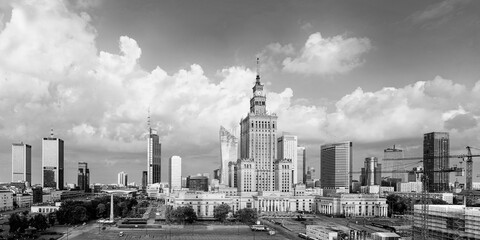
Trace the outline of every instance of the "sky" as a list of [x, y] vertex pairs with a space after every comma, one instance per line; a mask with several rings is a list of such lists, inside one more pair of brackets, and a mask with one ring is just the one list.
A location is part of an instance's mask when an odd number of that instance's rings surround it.
[[[146, 170], [147, 118], [149, 110], [153, 129], [157, 129], [162, 143], [162, 182], [168, 179], [168, 158], [174, 154], [183, 157], [182, 175], [213, 172], [220, 164], [219, 127], [237, 128], [241, 119], [247, 115], [255, 76], [258, 70], [267, 92], [267, 110], [278, 115], [278, 130], [298, 135], [299, 144], [307, 148], [307, 165], [320, 169], [320, 145], [348, 140], [353, 142], [354, 171], [359, 171], [366, 156], [383, 157], [383, 150], [394, 145], [405, 150], [407, 156], [421, 156], [423, 133], [435, 131], [450, 132], [450, 150], [452, 154], [466, 153], [465, 146], [480, 147], [480, 2], [464, 0], [425, 1], [407, 0], [326, 1], [308, 0], [301, 1], [277, 0], [254, 1], [210, 0], [201, 1], [99, 0], [62, 1], [58, 0], [0, 1], [0, 181], [11, 181], [11, 143], [23, 142], [32, 145], [32, 183], [41, 183], [41, 138], [49, 136], [52, 127], [55, 135], [65, 141], [65, 182], [76, 183], [77, 163], [83, 161], [89, 164], [92, 183], [115, 183], [120, 170], [129, 173], [129, 182], [141, 183], [141, 172]], [[458, 160], [452, 159], [450, 164], [461, 166]], [[474, 169], [480, 172], [480, 163], [474, 163]], [[257, 56], [261, 60], [257, 71]], [[480, 181], [475, 173], [473, 181]]]

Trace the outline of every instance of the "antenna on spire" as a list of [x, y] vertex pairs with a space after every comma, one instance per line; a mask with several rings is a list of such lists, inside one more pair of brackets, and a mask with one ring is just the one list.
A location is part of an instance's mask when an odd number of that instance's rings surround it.
[[53, 128], [51, 128], [50, 137], [53, 138], [54, 138]]
[[151, 125], [150, 114], [150, 108], [148, 108], [147, 124], [149, 130], [150, 136], [152, 133]]
[[259, 61], [259, 57], [257, 57], [256, 60], [256, 71], [257, 73], [256, 78], [256, 82], [259, 83], [260, 83], [260, 74]]

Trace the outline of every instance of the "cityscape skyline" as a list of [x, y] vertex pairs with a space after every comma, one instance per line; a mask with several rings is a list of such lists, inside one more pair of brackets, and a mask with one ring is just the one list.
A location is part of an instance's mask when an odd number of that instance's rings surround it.
[[[11, 181], [12, 160], [11, 145], [22, 141], [31, 146], [31, 175], [33, 184], [42, 182], [42, 140], [53, 126], [58, 137], [65, 141], [64, 160], [65, 183], [77, 183], [78, 162], [87, 162], [92, 172], [90, 182], [114, 183], [118, 172], [127, 168], [132, 182], [140, 183], [146, 160], [145, 145], [148, 133], [145, 124], [148, 108], [151, 112], [152, 128], [157, 129], [164, 159], [161, 165], [161, 182], [168, 182], [168, 156], [181, 155], [185, 176], [212, 171], [220, 164], [218, 129], [221, 125], [228, 129], [237, 128], [248, 106], [257, 70], [255, 58], [260, 57], [259, 71], [266, 87], [267, 111], [278, 113], [278, 133], [287, 132], [298, 137], [298, 145], [306, 147], [307, 166], [317, 169], [315, 178], [319, 178], [320, 145], [344, 141], [353, 141], [353, 171], [359, 171], [366, 157], [377, 157], [380, 162], [386, 148], [396, 145], [406, 156], [422, 156], [423, 134], [430, 132], [449, 132], [450, 154], [465, 153], [465, 145], [479, 146], [480, 92], [479, 47], [480, 20], [476, 13], [480, 3], [473, 1], [409, 1], [405, 3], [374, 1], [363, 3], [334, 3], [323, 1], [287, 2], [283, 5], [273, 1], [235, 6], [235, 17], [228, 14], [233, 6], [219, 1], [208, 1], [200, 6], [196, 2], [164, 3], [117, 1], [79, 4], [61, 1], [19, 2], [0, 3], [0, 94], [2, 115], [0, 119], [0, 182]], [[108, 169], [110, 174], [99, 174], [99, 169]], [[474, 163], [474, 171], [480, 171], [480, 164]], [[26, 36], [20, 40], [15, 36]]]

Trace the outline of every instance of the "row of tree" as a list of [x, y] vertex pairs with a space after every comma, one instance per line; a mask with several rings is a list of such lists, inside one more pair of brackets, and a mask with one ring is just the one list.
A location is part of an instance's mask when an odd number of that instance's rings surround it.
[[[416, 204], [421, 204], [423, 201], [420, 199], [405, 198], [395, 194], [391, 194], [387, 196], [387, 200], [386, 202], [388, 205], [388, 215], [390, 218], [392, 214], [396, 214], [401, 215], [405, 214], [409, 212], [413, 212], [413, 206]], [[449, 204], [443, 200], [439, 199], [428, 198], [424, 200], [426, 204]]]
[[[232, 216], [230, 206], [227, 204], [220, 204], [214, 208], [214, 218], [221, 222], [225, 222], [227, 219], [232, 220], [238, 221], [244, 223], [254, 223], [257, 219], [257, 213], [254, 209], [248, 208], [241, 209], [234, 214], [232, 219], [227, 217]], [[172, 222], [184, 224], [185, 223], [192, 223], [197, 220], [197, 216], [195, 210], [190, 206], [180, 206], [175, 209], [171, 206], [167, 206], [165, 216], [167, 222]]]
[[11, 214], [9, 219], [10, 233], [24, 233], [27, 228], [31, 227], [36, 229], [40, 231], [44, 231], [55, 223], [55, 216], [52, 214], [45, 216], [41, 214], [33, 215], [35, 216], [30, 216], [27, 211], [20, 213], [15, 213]]

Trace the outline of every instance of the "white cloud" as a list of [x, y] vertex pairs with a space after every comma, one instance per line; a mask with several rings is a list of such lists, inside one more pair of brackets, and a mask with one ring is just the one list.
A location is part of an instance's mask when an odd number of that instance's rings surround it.
[[310, 35], [306, 43], [299, 56], [294, 58], [288, 57], [283, 62], [283, 71], [300, 73], [309, 75], [314, 74], [340, 74], [349, 72], [363, 63], [361, 56], [372, 48], [369, 38], [345, 38], [339, 35], [329, 38], [323, 38], [319, 32]]
[[442, 0], [444, 1], [437, 2], [428, 6], [425, 10], [416, 12], [409, 17], [413, 23], [419, 24], [420, 23], [424, 23], [432, 21], [441, 22], [445, 21], [451, 14], [451, 13], [455, 11], [464, 4], [465, 4], [471, 1], [467, 0]]

